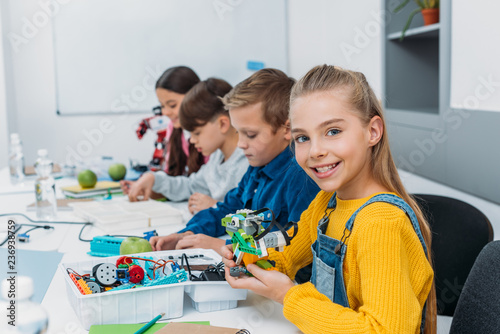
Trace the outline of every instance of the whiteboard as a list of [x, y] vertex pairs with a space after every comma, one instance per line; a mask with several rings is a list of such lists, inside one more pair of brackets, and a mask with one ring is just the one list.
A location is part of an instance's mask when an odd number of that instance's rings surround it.
[[452, 4], [452, 29], [451, 33], [452, 37], [451, 86], [450, 106], [455, 109], [462, 109], [492, 111], [500, 112], [500, 45], [499, 41], [500, 33], [500, 22], [498, 18], [498, 5], [496, 1], [486, 0], [477, 0], [473, 2], [462, 0], [454, 0]]
[[64, 6], [53, 19], [53, 33], [57, 110], [58, 114], [78, 114], [138, 112], [151, 112], [152, 107], [158, 105], [154, 90], [155, 82], [164, 70], [172, 66], [184, 65], [192, 68], [203, 80], [210, 76], [218, 76], [234, 85], [254, 73], [247, 68], [248, 61], [262, 62], [264, 66], [287, 70], [287, 55], [286, 0], [106, 0], [74, 0]]

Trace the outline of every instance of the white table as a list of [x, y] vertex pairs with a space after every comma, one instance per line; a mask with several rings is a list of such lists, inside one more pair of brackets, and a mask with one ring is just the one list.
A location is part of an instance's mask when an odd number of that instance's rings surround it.
[[[249, 292], [247, 300], [239, 303], [237, 309], [207, 313], [199, 313], [193, 309], [188, 301], [184, 301], [184, 316], [174, 321], [201, 321], [210, 320], [213, 325], [235, 327], [246, 327], [253, 333], [295, 333], [299, 330], [284, 318], [282, 312], [282, 306]], [[60, 225], [53, 231], [37, 231], [37, 238], [27, 244], [18, 244], [18, 249], [39, 250], [51, 250], [65, 253], [62, 262], [80, 261], [90, 258], [86, 253], [89, 249], [89, 244], [78, 241], [78, 236], [81, 226]], [[500, 239], [500, 205], [488, 201], [438, 183], [404, 171], [400, 171], [401, 178], [407, 190], [411, 193], [422, 193], [448, 196], [460, 199], [473, 205], [483, 212], [492, 223], [495, 234], [495, 240]], [[88, 333], [82, 329], [67, 299], [62, 273], [56, 271], [42, 304], [50, 312], [50, 322], [49, 333]], [[0, 213], [13, 212], [21, 212], [26, 213], [26, 205], [34, 201], [34, 179], [27, 179], [22, 186], [11, 186], [9, 181], [7, 168], [2, 168], [0, 172]], [[438, 316], [438, 334], [448, 333], [452, 318], [444, 316]], [[92, 227], [85, 230], [83, 234], [83, 239], [90, 239], [94, 236], [105, 234], [98, 229]], [[161, 235], [176, 231], [182, 227], [166, 226], [157, 229]], [[69, 212], [64, 212], [59, 215], [60, 220], [78, 220]], [[74, 184], [75, 180], [67, 179], [57, 180], [58, 186]], [[0, 230], [6, 230], [3, 224], [8, 219], [0, 219]], [[123, 231], [131, 234], [135, 233], [142, 234], [142, 231]], [[35, 219], [35, 212], [29, 212], [28, 216]], [[185, 221], [189, 215], [185, 207]], [[186, 204], [176, 204], [180, 207]], [[3, 238], [0, 232], [0, 240]]]
[[[299, 333], [300, 331], [283, 316], [281, 305], [250, 292], [246, 300], [238, 302], [238, 307], [230, 310], [202, 313], [197, 312], [191, 305], [190, 300], [186, 299], [184, 303], [183, 317], [171, 321], [209, 321], [213, 325], [248, 329], [253, 333]], [[87, 253], [90, 249], [90, 244], [77, 239], [83, 225], [70, 225], [54, 224], [55, 230], [37, 230], [29, 243], [17, 243], [17, 248], [21, 249], [45, 251], [57, 251], [63, 253], [62, 263], [68, 262], [81, 261], [91, 258]], [[88, 333], [81, 325], [68, 300], [63, 273], [58, 269], [53, 277], [41, 305], [49, 312], [49, 326], [48, 333]], [[27, 212], [26, 206], [34, 201], [34, 190], [33, 180], [27, 180], [24, 185], [19, 187], [11, 186], [1, 187], [9, 182], [6, 167], [0, 171], [0, 188], [7, 191], [0, 190], [0, 214], [15, 212], [23, 213], [32, 219], [36, 219], [34, 212]], [[92, 237], [107, 234], [95, 226], [90, 226], [85, 228], [82, 234], [82, 239], [92, 239]], [[80, 222], [83, 220], [73, 215], [71, 211], [58, 212], [57, 220]], [[176, 232], [184, 225], [167, 225], [156, 228], [160, 235]], [[183, 211], [185, 223], [189, 216], [186, 203], [177, 203], [173, 205]], [[55, 182], [58, 187], [67, 185], [76, 182], [70, 179], [60, 179]], [[143, 230], [123, 231], [123, 234], [142, 235]], [[1, 217], [2, 226], [0, 230], [5, 232], [7, 217]], [[27, 222], [24, 218], [14, 217], [17, 222]], [[2, 239], [5, 234], [0, 234]], [[58, 193], [58, 197], [62, 195]]]

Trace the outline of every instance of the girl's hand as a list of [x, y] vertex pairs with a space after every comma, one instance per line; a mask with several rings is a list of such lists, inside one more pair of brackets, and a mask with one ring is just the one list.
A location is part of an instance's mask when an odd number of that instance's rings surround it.
[[222, 256], [222, 260], [226, 268], [236, 267], [237, 266], [233, 259], [234, 255], [233, 252], [233, 248], [232, 244], [228, 244], [230, 245], [225, 245], [221, 247], [218, 253]]
[[216, 200], [207, 195], [199, 193], [193, 193], [190, 197], [188, 201], [188, 207], [191, 214], [195, 214], [195, 213], [211, 207], [215, 205], [217, 202]]
[[151, 196], [155, 178], [153, 173], [144, 173], [139, 179], [139, 180], [133, 183], [128, 191], [129, 202], [135, 202], [141, 199], [138, 198], [142, 196], [142, 200], [148, 200]]
[[219, 253], [221, 247], [225, 244], [225, 240], [220, 239], [211, 237], [203, 234], [192, 234], [186, 236], [180, 240], [177, 244], [175, 248], [178, 249], [196, 248], [211, 249], [215, 250]]
[[295, 285], [287, 275], [275, 270], [263, 270], [254, 264], [250, 264], [245, 268], [255, 277], [250, 277], [246, 275], [242, 275], [238, 278], [230, 276], [228, 265], [225, 269], [226, 272], [225, 277], [228, 283], [234, 288], [251, 290], [258, 294], [273, 300], [283, 305], [284, 298], [289, 289]]

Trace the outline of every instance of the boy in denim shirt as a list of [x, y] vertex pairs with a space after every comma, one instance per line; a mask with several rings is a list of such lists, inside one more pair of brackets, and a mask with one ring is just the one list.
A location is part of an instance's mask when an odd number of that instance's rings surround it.
[[154, 250], [161, 250], [191, 248], [209, 248], [219, 251], [226, 241], [216, 238], [225, 234], [225, 229], [221, 224], [221, 218], [242, 208], [256, 210], [268, 207], [274, 212], [276, 220], [283, 226], [290, 221], [299, 221], [301, 213], [306, 209], [320, 189], [296, 163], [292, 150], [289, 145], [291, 137], [288, 116], [290, 92], [295, 81], [279, 70], [273, 69], [262, 69], [235, 86], [223, 99], [224, 105], [229, 111], [232, 124], [239, 132], [238, 146], [243, 150], [250, 166], [237, 187], [227, 193], [223, 202], [217, 203], [217, 207], [200, 211], [188, 222], [186, 227], [177, 233], [159, 237], [153, 237], [150, 241]]

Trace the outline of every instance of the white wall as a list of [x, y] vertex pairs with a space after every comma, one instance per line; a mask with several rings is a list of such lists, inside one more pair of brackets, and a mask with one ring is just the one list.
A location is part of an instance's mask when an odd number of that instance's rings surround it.
[[7, 78], [7, 84], [12, 85], [13, 95], [13, 107], [9, 109], [9, 116], [17, 117], [17, 129], [24, 144], [26, 163], [33, 163], [36, 159], [36, 151], [40, 148], [47, 148], [52, 159], [64, 163], [77, 155], [83, 158], [102, 155], [112, 156], [118, 161], [128, 162], [128, 158], [136, 158], [145, 163], [151, 159], [153, 151], [154, 134], [148, 134], [140, 141], [136, 138], [135, 130], [139, 120], [149, 115], [101, 116], [77, 116], [65, 117], [56, 115], [53, 48], [51, 23], [43, 18], [55, 15], [66, 6], [71, 6], [71, 2], [59, 0], [59, 8], [53, 7], [47, 8], [41, 5], [50, 1], [26, 0], [21, 1], [7, 0], [9, 21], [4, 26], [4, 36], [7, 40], [5, 52], [11, 53], [6, 65], [11, 68], [11, 74]]
[[[8, 163], [8, 128], [7, 124], [8, 122], [7, 113], [5, 75], [4, 46], [1, 40], [0, 43], [0, 168], [5, 167]], [[0, 36], [4, 35], [3, 34], [2, 25], [3, 21], [2, 17], [3, 9], [0, 2]]]
[[289, 63], [290, 75], [298, 79], [314, 66], [325, 63], [363, 72], [377, 95], [380, 97], [381, 87], [381, 22], [383, 22], [381, 15], [381, 1], [365, 0], [350, 1], [330, 0], [289, 0], [288, 4], [289, 36]]
[[[15, 127], [24, 143], [26, 163], [34, 163], [37, 149], [47, 148], [52, 159], [63, 163], [77, 155], [83, 158], [101, 155], [112, 155], [116, 160], [126, 162], [130, 158], [136, 158], [145, 163], [151, 159], [155, 136], [151, 133], [139, 141], [135, 134], [136, 125], [145, 115], [107, 116], [56, 116], [53, 47], [50, 20], [43, 19], [55, 15], [66, 6], [71, 6], [71, 0], [56, 0], [60, 8], [43, 6], [49, 0], [3, 0], [8, 21], [3, 23], [4, 30], [7, 76], [9, 130]], [[329, 63], [364, 72], [378, 95], [381, 84], [380, 25], [380, 2], [367, 0], [353, 2], [334, 0], [288, 0], [289, 20], [289, 73], [297, 79], [316, 64]], [[2, 120], [2, 115], [0, 110], [0, 123], [5, 124]]]

